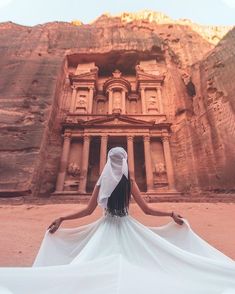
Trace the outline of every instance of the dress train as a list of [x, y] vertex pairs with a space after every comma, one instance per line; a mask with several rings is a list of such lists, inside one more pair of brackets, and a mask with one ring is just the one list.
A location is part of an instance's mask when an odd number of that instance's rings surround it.
[[60, 228], [53, 234], [46, 231], [39, 250], [32, 267], [18, 267], [0, 268], [0, 294], [73, 294], [77, 293], [86, 294], [159, 294], [235, 294], [235, 262], [201, 238], [191, 228], [188, 221], [184, 218], [184, 224], [181, 226], [172, 221], [163, 226], [155, 227], [145, 226], [130, 215], [121, 216], [113, 216], [108, 214], [91, 223], [74, 228]]

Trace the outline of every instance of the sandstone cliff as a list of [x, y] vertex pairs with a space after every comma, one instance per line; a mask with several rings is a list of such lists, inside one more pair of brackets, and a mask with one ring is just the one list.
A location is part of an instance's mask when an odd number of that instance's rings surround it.
[[173, 100], [168, 110], [174, 132], [171, 143], [175, 169], [178, 169], [176, 181], [180, 191], [231, 191], [235, 189], [234, 182], [235, 174], [233, 166], [235, 162], [234, 143], [235, 139], [234, 124], [234, 86], [233, 79], [234, 65], [235, 29], [224, 35], [232, 28], [203, 27], [184, 20], [180, 21], [172, 21], [163, 17], [164, 21], [159, 21], [159, 17], [145, 12], [134, 17], [132, 13], [114, 17], [103, 15], [91, 24], [78, 24], [57, 22], [31, 27], [22, 26], [12, 23], [0, 23], [0, 123], [1, 133], [0, 156], [1, 166], [0, 189], [1, 195], [47, 195], [54, 190], [61, 149], [60, 123], [61, 113], [62, 90], [66, 85], [66, 56], [80, 54], [90, 54], [98, 58], [108, 52], [113, 52], [113, 59], [118, 62], [117, 51], [121, 56], [133, 51], [136, 59], [149, 55], [158, 56], [165, 67], [166, 75], [166, 93]]

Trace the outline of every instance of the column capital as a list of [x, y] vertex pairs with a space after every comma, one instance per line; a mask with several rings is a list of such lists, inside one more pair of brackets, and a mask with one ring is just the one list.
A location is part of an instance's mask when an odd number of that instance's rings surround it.
[[67, 139], [71, 139], [72, 135], [71, 133], [65, 133], [61, 136], [65, 139], [63, 140]]
[[134, 135], [127, 135], [127, 140], [129, 141], [133, 141], [134, 137]]
[[91, 136], [92, 135], [86, 134], [84, 134], [83, 137], [83, 139], [87, 141], [90, 140]]
[[145, 142], [150, 142], [150, 135], [144, 135], [143, 137]]
[[162, 136], [161, 138], [162, 142], [169, 142], [169, 136]]
[[102, 140], [107, 140], [108, 139], [108, 135], [106, 134], [100, 136]]

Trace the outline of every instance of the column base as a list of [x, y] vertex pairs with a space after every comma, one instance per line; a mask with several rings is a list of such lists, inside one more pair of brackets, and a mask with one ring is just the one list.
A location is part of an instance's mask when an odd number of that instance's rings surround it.
[[170, 188], [166, 191], [171, 192], [178, 192], [175, 187], [168, 187]]
[[147, 189], [147, 193], [156, 193], [157, 191], [156, 190], [151, 188], [152, 189]]
[[78, 193], [81, 194], [85, 194], [88, 193], [84, 190], [78, 190]]
[[[53, 194], [57, 194], [62, 193], [65, 191], [63, 190], [55, 190], [53, 193]], [[51, 194], [52, 194], [52, 193], [51, 193]]]

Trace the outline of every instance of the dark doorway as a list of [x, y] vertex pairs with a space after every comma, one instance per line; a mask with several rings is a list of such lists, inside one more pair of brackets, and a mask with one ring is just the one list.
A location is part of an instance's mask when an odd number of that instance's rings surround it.
[[144, 149], [143, 138], [141, 137], [135, 137], [134, 146], [134, 156], [135, 174], [135, 178], [140, 191], [147, 191], [146, 180], [145, 164], [144, 153]]
[[112, 148], [117, 147], [123, 147], [126, 151], [127, 153], [127, 138], [122, 136], [118, 136], [116, 137], [109, 137], [108, 142], [108, 148], [107, 152], [108, 151]]
[[90, 144], [89, 158], [88, 165], [87, 178], [87, 182], [86, 191], [90, 194], [93, 190], [97, 180], [99, 176], [99, 172], [100, 154], [100, 137], [92, 137]]

